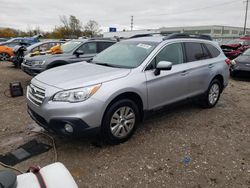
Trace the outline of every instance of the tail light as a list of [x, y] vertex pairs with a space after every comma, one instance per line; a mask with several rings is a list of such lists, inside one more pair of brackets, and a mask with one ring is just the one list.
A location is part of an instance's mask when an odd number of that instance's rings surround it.
[[231, 60], [230, 59], [226, 59], [225, 62], [229, 67], [231, 63]]
[[238, 63], [234, 60], [232, 60], [231, 63], [232, 66], [236, 65]]

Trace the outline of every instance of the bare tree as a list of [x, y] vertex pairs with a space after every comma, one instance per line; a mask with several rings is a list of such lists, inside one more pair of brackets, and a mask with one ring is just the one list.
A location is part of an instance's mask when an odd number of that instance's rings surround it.
[[78, 20], [75, 16], [71, 15], [70, 14], [69, 20], [69, 24], [72, 35], [73, 35], [78, 37], [82, 35], [82, 25], [79, 19]]
[[59, 28], [58, 29], [62, 32], [65, 37], [72, 38], [78, 37], [82, 35], [82, 25], [79, 19], [78, 20], [75, 16], [71, 15], [70, 15], [68, 19], [64, 14], [64, 16], [60, 16], [60, 20], [62, 24], [63, 25]]
[[85, 35], [88, 35], [92, 37], [97, 36], [100, 34], [101, 30], [100, 31], [99, 25], [96, 21], [92, 20], [91, 21], [90, 19], [84, 27], [84, 31]]
[[27, 25], [27, 32], [30, 37], [33, 36], [33, 32], [31, 26], [29, 25]]

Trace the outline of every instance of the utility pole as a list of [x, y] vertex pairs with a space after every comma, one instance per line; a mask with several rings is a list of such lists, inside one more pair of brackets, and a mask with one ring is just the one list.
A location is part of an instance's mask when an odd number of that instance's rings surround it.
[[245, 16], [244, 29], [243, 35], [245, 36], [246, 34], [246, 26], [247, 22], [248, 10], [248, 6], [249, 0], [246, 0], [246, 9]]
[[131, 17], [131, 32], [133, 29], [134, 21], [134, 17], [132, 15]]

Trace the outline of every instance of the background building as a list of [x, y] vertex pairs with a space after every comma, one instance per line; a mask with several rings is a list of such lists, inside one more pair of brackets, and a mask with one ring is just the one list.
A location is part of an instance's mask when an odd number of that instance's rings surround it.
[[[208, 34], [212, 36], [213, 37], [239, 37], [243, 35], [243, 28], [241, 27], [223, 26], [219, 25], [212, 25], [208, 26], [202, 26], [184, 27], [164, 27], [159, 29], [160, 32], [165, 33], [183, 33], [202, 34]], [[250, 35], [250, 29], [248, 28], [246, 32], [247, 35]]]
[[[119, 37], [128, 38], [138, 34], [159, 33], [167, 34], [170, 33], [181, 33], [200, 34], [208, 34], [220, 43], [224, 43], [230, 40], [243, 36], [243, 27], [221, 26], [223, 25], [211, 25], [207, 26], [200, 26], [180, 27], [165, 27], [158, 29], [135, 30], [131, 31], [126, 31], [110, 32], [106, 32], [102, 35], [105, 37], [112, 37], [116, 36]], [[248, 27], [245, 34], [250, 35], [250, 30]]]
[[118, 37], [129, 38], [138, 34], [145, 34], [154, 33], [158, 33], [160, 32], [159, 29], [147, 29], [145, 30], [141, 30], [125, 31], [109, 32], [105, 32], [103, 33], [103, 37], [107, 38], [110, 37], [116, 37], [114, 36]]

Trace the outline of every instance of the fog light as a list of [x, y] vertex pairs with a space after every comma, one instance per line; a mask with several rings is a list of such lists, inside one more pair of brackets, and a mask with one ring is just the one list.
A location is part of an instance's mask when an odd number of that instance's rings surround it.
[[65, 124], [64, 129], [69, 133], [73, 133], [73, 127], [69, 124]]

